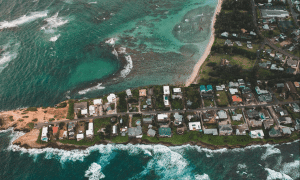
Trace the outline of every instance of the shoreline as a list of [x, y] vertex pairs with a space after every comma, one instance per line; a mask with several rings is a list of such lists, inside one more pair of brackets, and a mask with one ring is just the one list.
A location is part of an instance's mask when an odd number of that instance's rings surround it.
[[193, 71], [187, 80], [185, 84], [185, 87], [187, 87], [194, 83], [195, 79], [196, 79], [200, 69], [202, 65], [203, 64], [210, 53], [211, 52], [211, 48], [214, 42], [215, 38], [215, 32], [214, 25], [216, 21], [216, 17], [218, 13], [219, 14], [221, 10], [221, 6], [223, 2], [223, 0], [218, 0], [218, 2], [212, 21], [211, 34], [209, 42], [203, 54], [196, 64], [195, 65]]

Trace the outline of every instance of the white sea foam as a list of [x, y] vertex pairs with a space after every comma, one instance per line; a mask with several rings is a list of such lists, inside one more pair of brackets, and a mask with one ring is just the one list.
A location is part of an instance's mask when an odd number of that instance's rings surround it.
[[14, 43], [16, 44], [9, 43], [7, 44], [0, 48], [3, 49], [4, 49], [4, 54], [3, 52], [1, 56], [0, 57], [0, 72], [7, 66], [10, 61], [16, 58], [18, 54], [18, 50], [20, 46], [20, 43]]
[[0, 29], [11, 28], [17, 27], [21, 25], [26, 23], [31, 22], [37, 19], [42, 18], [47, 16], [48, 11], [40, 11], [38, 12], [34, 12], [30, 13], [27, 15], [25, 15], [17, 19], [10, 21], [6, 21], [0, 22]]
[[267, 170], [268, 172], [267, 180], [279, 180], [277, 179], [286, 180], [291, 180], [293, 179], [289, 176], [283, 173], [275, 171], [271, 169], [267, 168], [265, 168], [266, 172]]
[[300, 166], [300, 161], [298, 160], [296, 160], [296, 161], [288, 163], [284, 163], [283, 166], [282, 170], [280, 171], [288, 175], [294, 179], [298, 179], [300, 178], [300, 174], [299, 170]]
[[108, 40], [104, 42], [111, 45], [112, 46], [114, 46], [116, 42], [118, 39], [116, 38], [110, 38], [112, 39], [108, 39]]
[[105, 178], [105, 176], [101, 171], [101, 167], [100, 165], [96, 163], [92, 163], [90, 167], [89, 166], [88, 170], [85, 171], [85, 177], [89, 178], [89, 180], [97, 180]]
[[121, 77], [125, 78], [131, 71], [133, 67], [133, 64], [132, 59], [130, 55], [126, 55], [125, 58], [127, 62], [127, 63], [124, 68], [120, 73], [121, 73]]
[[202, 174], [204, 175], [197, 175], [195, 176], [195, 180], [210, 180], [209, 176], [206, 174]]
[[271, 147], [268, 147], [266, 151], [261, 157], [262, 160], [264, 160], [270, 156], [274, 154], [280, 154], [281, 152], [281, 151], [273, 146], [269, 146]]
[[60, 37], [60, 34], [57, 35], [53, 37], [51, 37], [49, 41], [54, 42]]
[[97, 2], [90, 2], [87, 4], [97, 4]]
[[239, 169], [246, 169], [247, 167], [245, 163], [243, 164], [238, 164], [237, 167]]
[[126, 52], [126, 48], [124, 47], [120, 47], [118, 53], [121, 54], [125, 54]]
[[41, 27], [41, 30], [43, 30], [48, 33], [54, 33], [57, 28], [69, 22], [67, 21], [69, 20], [66, 20], [62, 17], [58, 17], [58, 13], [59, 15], [58, 11], [56, 14], [50, 17], [45, 19], [45, 21], [48, 23]]
[[98, 85], [93, 87], [82, 90], [77, 93], [82, 95], [85, 94], [90, 91], [99, 90], [104, 89], [106, 88], [102, 86], [101, 87], [102, 83], [98, 83]]
[[13, 128], [11, 127], [5, 130], [0, 130], [0, 133], [6, 133], [10, 131], [13, 131]]
[[115, 48], [112, 52], [112, 54], [116, 56], [118, 59], [118, 53]]

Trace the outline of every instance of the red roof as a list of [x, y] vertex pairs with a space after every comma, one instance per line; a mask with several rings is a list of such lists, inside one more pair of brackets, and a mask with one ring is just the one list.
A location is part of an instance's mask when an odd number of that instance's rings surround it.
[[232, 97], [233, 102], [242, 102], [242, 98], [241, 98], [238, 96], [235, 95], [233, 96]]
[[58, 127], [53, 127], [52, 130], [53, 130], [53, 134], [56, 134], [58, 131]]

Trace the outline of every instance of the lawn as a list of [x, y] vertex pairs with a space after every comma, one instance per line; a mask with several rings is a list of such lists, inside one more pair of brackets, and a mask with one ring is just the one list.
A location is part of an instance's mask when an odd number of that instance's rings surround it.
[[206, 128], [207, 129], [211, 129], [218, 128], [218, 124], [214, 123], [204, 123], [204, 125]]
[[291, 52], [291, 53], [296, 56], [300, 57], [300, 51], [298, 51], [297, 49]]
[[119, 135], [112, 138], [111, 141], [115, 143], [123, 143], [128, 142], [129, 138], [128, 140], [128, 134], [125, 135], [127, 136], [121, 136], [119, 133]]
[[205, 99], [203, 100], [204, 102], [204, 106], [207, 107], [214, 106], [214, 102], [210, 100]]
[[105, 128], [105, 126], [110, 124], [111, 123], [110, 120], [112, 118], [107, 117], [109, 118], [95, 119], [94, 122], [94, 134], [96, 135], [98, 130], [102, 128]]
[[237, 126], [235, 125], [239, 125], [244, 124], [243, 120], [239, 120], [241, 121], [231, 121], [231, 124]]
[[216, 101], [219, 106], [227, 106], [229, 103], [227, 96], [225, 91], [218, 91], [215, 93], [220, 95], [218, 96], [217, 94], [216, 98], [217, 96], [217, 100]]
[[178, 109], [182, 110], [184, 107], [183, 106], [182, 99], [176, 98], [174, 99], [170, 99], [171, 103], [172, 110], [173, 109]]

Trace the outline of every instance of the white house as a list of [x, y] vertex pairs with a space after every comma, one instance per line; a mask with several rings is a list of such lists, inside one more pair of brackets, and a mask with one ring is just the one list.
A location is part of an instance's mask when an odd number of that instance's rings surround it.
[[236, 88], [229, 88], [230, 94], [234, 95], [234, 94], [238, 93], [238, 89]]
[[169, 86], [163, 86], [164, 95], [169, 95], [170, 94], [170, 90]]
[[81, 111], [81, 115], [87, 115], [88, 114], [88, 110], [86, 109], [82, 109]]
[[194, 131], [201, 130], [201, 126], [200, 121], [198, 122], [189, 122], [189, 130]]
[[162, 121], [168, 118], [168, 115], [166, 114], [158, 114], [157, 117], [158, 121]]
[[91, 105], [89, 107], [89, 114], [91, 115], [95, 114], [95, 106]]
[[223, 37], [228, 37], [229, 33], [228, 32], [224, 32], [220, 35]]
[[92, 132], [94, 131], [93, 128], [93, 123], [91, 122], [89, 122], [88, 126], [88, 130], [86, 132], [86, 136], [88, 137], [92, 137], [94, 133]]
[[107, 97], [108, 102], [110, 103], [115, 102], [116, 98], [116, 95], [112, 93]]
[[44, 126], [42, 130], [41, 140], [47, 142], [48, 142], [48, 136], [47, 138], [48, 131], [48, 127], [46, 126]]
[[127, 89], [126, 92], [127, 96], [130, 97], [132, 96], [131, 90], [129, 89]]
[[164, 103], [165, 106], [169, 106], [169, 102], [168, 97], [169, 96], [163, 95]]
[[176, 93], [181, 93], [181, 88], [173, 88], [173, 92]]
[[262, 130], [253, 130], [252, 132], [251, 130], [249, 134], [251, 138], [259, 138], [263, 139], [264, 138], [264, 134]]
[[77, 134], [77, 141], [79, 141], [83, 139], [84, 139], [84, 134]]
[[102, 99], [94, 99], [93, 102], [94, 105], [102, 105]]

